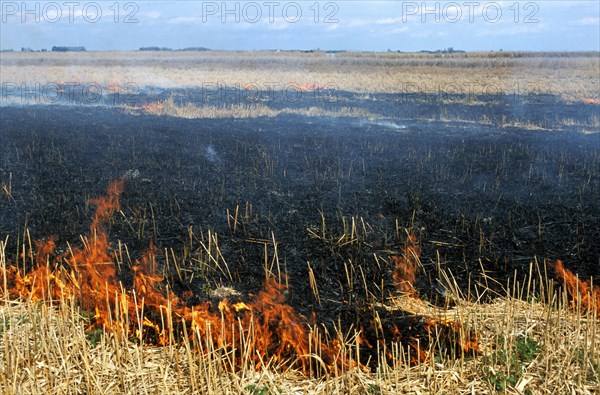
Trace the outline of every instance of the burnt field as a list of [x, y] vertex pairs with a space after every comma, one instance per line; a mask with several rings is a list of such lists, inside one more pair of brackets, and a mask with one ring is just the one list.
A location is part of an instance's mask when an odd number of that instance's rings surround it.
[[[32, 264], [23, 251], [34, 240], [54, 239], [59, 255], [80, 242], [80, 235], [87, 233], [95, 209], [88, 199], [101, 195], [113, 179], [125, 180], [119, 209], [106, 223], [112, 250], [132, 264], [154, 244], [159, 269], [175, 294], [189, 305], [234, 295], [242, 299], [261, 291], [268, 276], [288, 285], [285, 300], [299, 313], [323, 323], [341, 322], [343, 328], [362, 325], [373, 301], [383, 302], [398, 291], [394, 286], [394, 260], [406, 247], [407, 235], [414, 236], [421, 252], [414, 287], [417, 295], [434, 303], [445, 304], [442, 272], [451, 273], [468, 298], [483, 293], [488, 299], [499, 293], [509, 279], [520, 279], [530, 272], [530, 263], [561, 260], [582, 278], [600, 280], [600, 139], [595, 125], [586, 128], [597, 133], [581, 133], [580, 125], [598, 114], [598, 106], [563, 102], [552, 96], [520, 98], [479, 97], [475, 106], [460, 99], [446, 100], [440, 117], [440, 103], [428, 96], [371, 95], [367, 100], [349, 94], [329, 107], [341, 102], [363, 107], [379, 118], [306, 116], [283, 114], [273, 117], [233, 119], [186, 119], [127, 113], [116, 107], [48, 106], [3, 107], [1, 113], [0, 179], [4, 190], [0, 199], [0, 235], [9, 236], [6, 250], [9, 261], [30, 269]], [[132, 282], [131, 265], [118, 265], [118, 278], [127, 288]], [[365, 331], [370, 342], [377, 341], [377, 332]], [[546, 125], [542, 128], [508, 126], [512, 124]], [[380, 310], [384, 321], [400, 320]], [[475, 122], [483, 117], [494, 122]]]

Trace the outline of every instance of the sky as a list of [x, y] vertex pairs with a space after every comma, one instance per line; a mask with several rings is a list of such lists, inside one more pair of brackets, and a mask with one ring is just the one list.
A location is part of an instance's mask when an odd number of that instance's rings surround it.
[[302, 49], [380, 51], [413, 51], [451, 48], [468, 51], [507, 50], [540, 51], [600, 51], [600, 1], [578, 1], [362, 1], [198, 1], [2, 1], [0, 5], [0, 48], [19, 50], [24, 47], [36, 50], [58, 46], [83, 46], [88, 50], [134, 50], [147, 46], [168, 47], [174, 49], [193, 47], [228, 50]]

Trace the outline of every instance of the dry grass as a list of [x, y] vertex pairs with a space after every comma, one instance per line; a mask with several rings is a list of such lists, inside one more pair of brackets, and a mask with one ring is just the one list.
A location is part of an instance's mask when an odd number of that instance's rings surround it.
[[242, 118], [273, 117], [283, 114], [294, 114], [306, 116], [358, 117], [362, 117], [377, 118], [378, 116], [360, 108], [344, 107], [339, 108], [334, 111], [314, 106], [303, 108], [292, 108], [288, 107], [278, 109], [269, 107], [263, 104], [234, 104], [218, 106], [209, 105], [199, 106], [194, 103], [188, 102], [184, 104], [177, 104], [171, 96], [168, 100], [151, 103], [146, 103], [139, 107], [125, 106], [124, 112], [135, 115], [143, 113], [160, 116], [168, 116], [191, 119], [198, 118]]
[[[160, 347], [144, 345], [128, 339], [85, 329], [89, 315], [79, 310], [74, 300], [49, 301], [34, 304], [26, 300], [12, 301], [5, 298], [0, 308], [0, 384], [4, 394], [169, 394], [201, 393], [210, 394], [464, 394], [556, 394], [560, 393], [595, 394], [600, 384], [600, 322], [594, 312], [583, 312], [581, 306], [572, 306], [566, 297], [557, 299], [553, 283], [539, 275], [531, 275], [525, 283], [508, 285], [506, 295], [497, 297], [490, 305], [467, 300], [449, 274], [445, 286], [448, 298], [457, 304], [451, 309], [441, 309], [407, 296], [389, 298], [384, 307], [392, 311], [401, 310], [440, 319], [450, 319], [462, 324], [466, 330], [476, 331], [482, 352], [476, 357], [463, 355], [456, 359], [432, 357], [426, 363], [410, 367], [399, 347], [388, 351], [396, 356], [393, 366], [381, 362], [376, 373], [356, 368], [339, 375], [310, 378], [293, 371], [281, 372], [271, 366], [264, 366], [257, 370], [251, 362], [234, 372], [230, 370], [230, 355], [205, 338], [186, 339], [183, 344]], [[357, 346], [356, 339], [348, 338], [343, 346], [351, 354]], [[6, 271], [4, 246], [0, 244], [0, 266]], [[429, 352], [437, 351], [433, 341]], [[7, 295], [5, 279], [2, 294]]]
[[212, 52], [100, 52], [78, 53], [3, 53], [0, 62], [2, 69], [2, 82], [26, 83], [73, 82], [94, 82], [107, 89], [111, 83], [133, 83], [139, 86], [153, 86], [165, 88], [186, 88], [214, 86], [241, 87], [249, 84], [264, 89], [280, 89], [289, 84], [317, 83], [332, 89], [355, 92], [492, 93], [550, 93], [597, 100], [600, 69], [600, 55], [596, 53], [511, 53], [425, 54], [384, 53], [342, 53], [338, 54], [281, 52]]

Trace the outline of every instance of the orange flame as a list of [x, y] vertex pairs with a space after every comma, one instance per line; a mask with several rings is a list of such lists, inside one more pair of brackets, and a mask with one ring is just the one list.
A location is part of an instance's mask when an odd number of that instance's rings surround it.
[[117, 82], [109, 81], [107, 84], [107, 85], [109, 92], [113, 93], [118, 92], [119, 88], [119, 83]]
[[308, 83], [308, 82], [301, 85], [300, 84], [296, 84], [295, 83], [294, 88], [299, 91], [304, 91], [311, 92], [317, 90], [323, 89], [324, 87], [318, 83]]
[[159, 102], [156, 102], [152, 103], [146, 103], [142, 104], [142, 109], [147, 113], [152, 114], [156, 114], [160, 112], [164, 108], [164, 104], [163, 104]]
[[[395, 269], [392, 276], [395, 288], [403, 295], [420, 300], [416, 288], [416, 271], [418, 266], [421, 253], [421, 249], [414, 234], [408, 234], [401, 256], [396, 255], [390, 256], [395, 265]], [[443, 317], [435, 317], [432, 315], [422, 315], [420, 319], [424, 330], [430, 338], [434, 336], [440, 340], [456, 344], [463, 352], [472, 354], [478, 351], [479, 346], [476, 338], [470, 334], [466, 333], [461, 324], [451, 319]], [[412, 338], [408, 341], [408, 345], [414, 352], [411, 353], [411, 363], [416, 364], [427, 361], [429, 357], [429, 353], [417, 339]], [[401, 333], [398, 327], [394, 326], [391, 331], [392, 336], [396, 338], [401, 338]]]
[[[141, 341], [160, 345], [181, 344], [183, 335], [189, 339], [206, 340], [232, 358], [234, 369], [251, 361], [258, 368], [269, 366], [297, 369], [307, 374], [339, 373], [360, 363], [345, 358], [341, 342], [337, 340], [325, 341], [319, 337], [307, 318], [298, 313], [286, 303], [285, 286], [272, 279], [265, 282], [263, 290], [244, 301], [223, 299], [215, 306], [209, 300], [194, 306], [188, 305], [171, 291], [167, 289], [162, 275], [158, 274], [155, 246], [151, 244], [148, 250], [131, 269], [133, 277], [131, 289], [126, 289], [120, 282], [105, 225], [120, 207], [119, 198], [124, 188], [124, 180], [116, 180], [109, 185], [106, 195], [89, 201], [96, 209], [90, 225], [89, 236], [83, 237], [81, 248], [68, 248], [68, 252], [61, 256], [55, 254], [55, 239], [37, 243], [35, 267], [27, 274], [12, 266], [6, 268], [10, 298], [25, 298], [32, 301], [62, 300], [74, 297], [85, 310], [95, 313], [89, 328], [100, 328], [126, 338], [134, 336]], [[399, 291], [416, 298], [415, 273], [421, 251], [414, 236], [409, 235], [401, 257], [395, 257], [394, 284]], [[463, 333], [460, 324], [424, 316], [418, 327], [425, 332], [425, 337], [440, 334], [456, 340], [455, 333]], [[413, 364], [427, 360], [429, 354], [415, 337], [404, 343], [414, 350]], [[465, 335], [466, 341], [461, 338], [457, 341], [465, 351], [476, 350], [476, 341]], [[369, 339], [361, 334], [358, 339], [361, 346], [372, 348]], [[394, 341], [403, 341], [398, 327], [390, 332]]]
[[596, 105], [600, 105], [600, 99], [588, 98], [581, 98], [581, 101], [586, 104]]
[[393, 274], [393, 281], [395, 288], [401, 293], [413, 297], [417, 297], [415, 286], [416, 278], [416, 271], [418, 262], [421, 252], [421, 250], [417, 243], [415, 235], [409, 234], [407, 238], [406, 243], [403, 249], [402, 256], [395, 255], [391, 257], [395, 265], [395, 270]]
[[446, 317], [440, 317], [436, 319], [427, 318], [424, 326], [429, 334], [435, 334], [439, 337], [444, 337], [448, 340], [454, 341], [462, 350], [464, 352], [468, 354], [472, 354], [479, 351], [479, 344], [476, 338], [471, 333], [467, 333], [459, 322], [458, 322]]
[[591, 287], [587, 282], [581, 280], [577, 277], [569, 270], [565, 268], [561, 260], [557, 260], [554, 267], [556, 275], [564, 284], [568, 293], [572, 299], [571, 303], [574, 308], [579, 304], [584, 311], [596, 312], [597, 315], [600, 316], [600, 287], [598, 286]]
[[[75, 296], [85, 310], [96, 312], [90, 327], [103, 328], [119, 335], [129, 336], [133, 334], [142, 340], [148, 340], [161, 345], [170, 344], [181, 332], [184, 323], [190, 334], [199, 333], [203, 338], [212, 337], [213, 344], [234, 352], [238, 363], [242, 363], [241, 349], [255, 362], [257, 367], [274, 363], [281, 367], [295, 367], [304, 372], [333, 371], [343, 366], [338, 357], [339, 349], [336, 342], [329, 344], [320, 341], [312, 331], [307, 319], [294, 311], [292, 307], [286, 304], [284, 294], [285, 286], [273, 280], [267, 281], [264, 288], [248, 303], [240, 302], [232, 304], [226, 299], [220, 302], [216, 312], [209, 301], [189, 308], [172, 292], [163, 292], [163, 278], [155, 272], [157, 267], [155, 249], [153, 245], [133, 267], [133, 290], [126, 290], [120, 284], [110, 252], [110, 243], [104, 225], [115, 211], [120, 209], [119, 196], [125, 186], [122, 179], [109, 184], [106, 196], [89, 201], [97, 208], [90, 226], [90, 236], [83, 238], [83, 248], [73, 249], [69, 256], [52, 258], [55, 245], [54, 240], [37, 244], [36, 267], [29, 273], [25, 275], [11, 265], [7, 271], [11, 297], [25, 297], [35, 301], [66, 298]], [[318, 367], [313, 356], [317, 351], [325, 366]], [[166, 325], [160, 325], [162, 317], [174, 317], [173, 323], [168, 318]], [[62, 258], [70, 270], [58, 264]]]

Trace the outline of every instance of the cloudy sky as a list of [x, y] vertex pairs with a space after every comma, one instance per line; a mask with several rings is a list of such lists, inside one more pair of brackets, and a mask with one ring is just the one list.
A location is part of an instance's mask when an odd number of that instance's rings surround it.
[[600, 50], [600, 4], [597, 0], [583, 1], [470, 1], [269, 1], [105, 1], [7, 1], [1, 0], [0, 48], [17, 49], [24, 47], [39, 49], [55, 46], [84, 46], [89, 50], [129, 50], [147, 46], [178, 48], [193, 47], [234, 50], [283, 49], [363, 50], [384, 51], [388, 49], [406, 51], [433, 50], [451, 47], [466, 50]]

